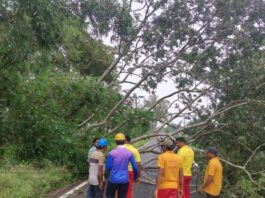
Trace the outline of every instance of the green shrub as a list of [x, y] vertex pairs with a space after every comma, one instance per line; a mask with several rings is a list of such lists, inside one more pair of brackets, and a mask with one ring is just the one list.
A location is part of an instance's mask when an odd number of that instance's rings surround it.
[[223, 197], [230, 198], [238, 198], [236, 197], [245, 198], [250, 198], [248, 197], [255, 198], [262, 198], [264, 197], [260, 195], [258, 186], [257, 186], [250, 181], [246, 177], [242, 176], [240, 177], [239, 177], [237, 182], [234, 184], [230, 184], [226, 183], [228, 181], [225, 181], [225, 184], [223, 187]]
[[[123, 105], [110, 117], [106, 126], [95, 128], [88, 130], [84, 127], [77, 126], [93, 114], [94, 115], [89, 123], [96, 123], [103, 120], [108, 113], [122, 97], [117, 90], [109, 89], [105, 89], [104, 84], [96, 85], [96, 79], [93, 77], [82, 77], [77, 72], [68, 73], [58, 70], [48, 69], [35, 77], [21, 76], [18, 80], [18, 85], [11, 94], [9, 108], [0, 121], [0, 159], [5, 159], [8, 163], [15, 164], [24, 161], [31, 163], [38, 162], [38, 167], [45, 165], [46, 161], [50, 161], [57, 166], [64, 166], [76, 175], [87, 172], [87, 152], [92, 143], [92, 139], [96, 136], [100, 137], [108, 131], [125, 120], [124, 125], [119, 128], [119, 131], [127, 133], [133, 138], [145, 133], [149, 127], [149, 122], [152, 114], [139, 109], [133, 109], [125, 105]], [[108, 137], [110, 145], [109, 148], [115, 147], [112, 135]]]

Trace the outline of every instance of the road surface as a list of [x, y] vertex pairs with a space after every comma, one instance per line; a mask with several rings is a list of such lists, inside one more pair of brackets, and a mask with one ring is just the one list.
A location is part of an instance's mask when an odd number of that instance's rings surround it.
[[[134, 190], [134, 198], [152, 198], [153, 196], [154, 189], [154, 185], [143, 183], [139, 184], [141, 185], [135, 185]], [[67, 196], [67, 198], [86, 198], [86, 195], [87, 185], [76, 191], [71, 195]], [[196, 180], [195, 176], [194, 176], [191, 183], [191, 192], [194, 192], [191, 194], [192, 198], [202, 198], [204, 197], [195, 192], [196, 184]], [[156, 174], [156, 170], [148, 169], [150, 170], [145, 170], [142, 175], [143, 179], [146, 176], [150, 177], [153, 181], [154, 181]], [[151, 159], [156, 157], [156, 155], [151, 153], [147, 153], [145, 154], [141, 154], [142, 160], [142, 164], [144, 164]], [[153, 161], [149, 163], [145, 166], [151, 167], [156, 166], [156, 161]], [[154, 141], [150, 141], [147, 146], [149, 146], [156, 143], [154, 142], [157, 140], [152, 140]], [[55, 195], [54, 198], [58, 198], [61, 196]]]

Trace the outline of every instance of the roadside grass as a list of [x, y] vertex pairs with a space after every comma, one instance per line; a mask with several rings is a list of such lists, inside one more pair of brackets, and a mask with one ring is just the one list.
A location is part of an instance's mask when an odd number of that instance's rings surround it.
[[44, 197], [49, 192], [53, 190], [64, 186], [72, 182], [72, 178], [71, 173], [67, 171], [63, 168], [59, 168], [52, 165], [48, 167], [41, 169], [36, 168], [29, 164], [23, 164], [21, 165], [17, 165], [10, 167], [0, 167], [0, 198], [40, 198]]

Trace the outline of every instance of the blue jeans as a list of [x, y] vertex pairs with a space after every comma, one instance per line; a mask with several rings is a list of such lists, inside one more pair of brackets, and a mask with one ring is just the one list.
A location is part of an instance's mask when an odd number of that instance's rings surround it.
[[103, 193], [101, 189], [100, 189], [98, 185], [89, 185], [87, 191], [87, 198], [103, 198]]

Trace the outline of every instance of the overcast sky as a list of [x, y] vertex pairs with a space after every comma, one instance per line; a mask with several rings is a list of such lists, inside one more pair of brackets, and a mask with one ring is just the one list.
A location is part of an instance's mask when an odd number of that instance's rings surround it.
[[[166, 77], [165, 77], [163, 81], [159, 84], [154, 92], [157, 96], [159, 98], [160, 98], [169, 94], [173, 92], [177, 91], [174, 82], [170, 79]], [[147, 100], [151, 93], [149, 93], [141, 88], [137, 88], [131, 95], [132, 97], [135, 93], [138, 96], [143, 96], [143, 98], [139, 100], [142, 105], [145, 98]], [[122, 90], [124, 91], [123, 94], [134, 86], [133, 84], [126, 83], [122, 83], [121, 86]], [[104, 38], [103, 41], [106, 45], [113, 47], [118, 44], [116, 44], [111, 42], [111, 35], [108, 35], [110, 36]], [[126, 80], [130, 82], [137, 83], [140, 79], [140, 78], [134, 75], [132, 75]], [[210, 103], [210, 101], [208, 98], [204, 97], [203, 99], [202, 97], [202, 104], [206, 105]], [[142, 5], [138, 3], [134, 3], [133, 6], [133, 10], [142, 8]], [[170, 103], [176, 100], [176, 96], [173, 96], [167, 99]], [[172, 106], [169, 110], [170, 113], [174, 113], [178, 110], [174, 108], [173, 104]], [[182, 119], [184, 118], [179, 118], [174, 121], [175, 124], [176, 123], [186, 121]], [[126, 74], [122, 74], [121, 76], [120, 74], [119, 80], [122, 80]], [[141, 70], [139, 70], [134, 72], [134, 73], [142, 75], [141, 74]], [[145, 10], [143, 10], [138, 14], [143, 14]], [[161, 12], [161, 9], [160, 11], [157, 12]]]

